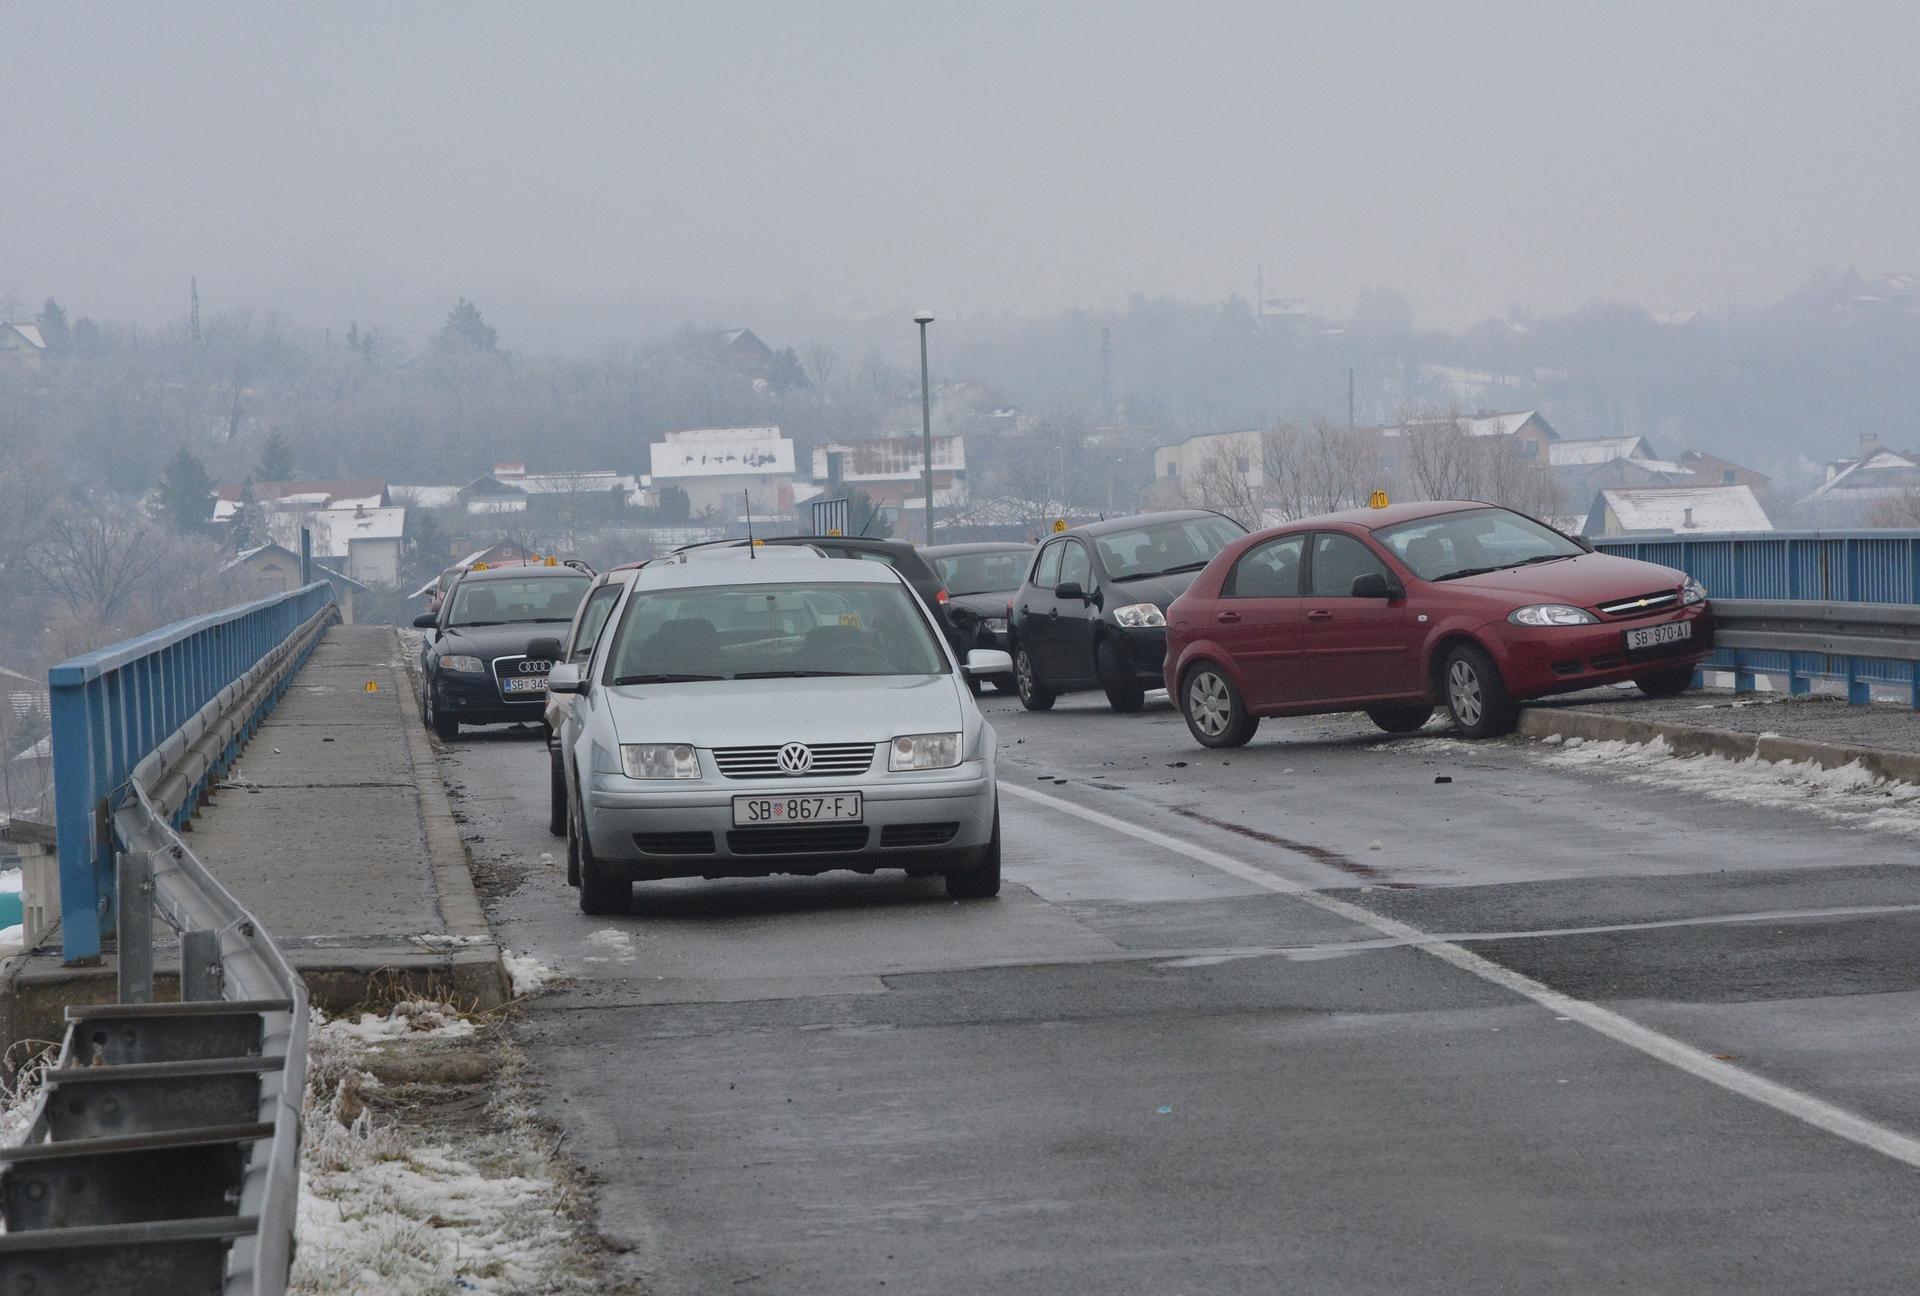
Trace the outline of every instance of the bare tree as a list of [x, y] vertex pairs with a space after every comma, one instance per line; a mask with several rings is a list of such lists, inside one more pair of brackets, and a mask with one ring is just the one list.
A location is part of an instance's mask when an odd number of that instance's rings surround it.
[[58, 512], [47, 522], [43, 538], [29, 553], [28, 564], [39, 581], [70, 613], [89, 616], [108, 626], [114, 624], [126, 613], [142, 585], [165, 559], [165, 532], [127, 508], [73, 506]]
[[1920, 486], [1912, 486], [1896, 495], [1884, 497], [1876, 501], [1868, 519], [1869, 525], [1875, 527], [1906, 528], [1920, 528]]
[[1404, 463], [1414, 488], [1428, 500], [1480, 500], [1544, 518], [1558, 512], [1559, 488], [1546, 458], [1526, 459], [1519, 452], [1520, 443], [1505, 435], [1473, 435], [1466, 420], [1452, 414], [1439, 417], [1416, 417], [1403, 421], [1400, 437]]

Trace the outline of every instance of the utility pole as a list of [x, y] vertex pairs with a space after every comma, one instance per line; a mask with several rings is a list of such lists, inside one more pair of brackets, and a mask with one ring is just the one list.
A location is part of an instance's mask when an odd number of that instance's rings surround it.
[[933, 456], [930, 425], [930, 398], [927, 335], [927, 326], [935, 317], [923, 308], [913, 316], [919, 328], [920, 351], [922, 375], [923, 435], [923, 475], [925, 486], [926, 526], [926, 543], [931, 546], [934, 541], [934, 495]]
[[197, 348], [201, 343], [202, 339], [200, 319], [200, 305], [197, 290], [197, 276], [190, 276], [190, 304], [189, 337], [191, 343]]
[[1350, 366], [1348, 374], [1348, 427], [1351, 432], [1355, 427], [1355, 386], [1354, 371]]
[[1102, 327], [1101, 334], [1102, 397], [1103, 426], [1112, 427], [1114, 420], [1111, 378], [1111, 351], [1110, 328]]

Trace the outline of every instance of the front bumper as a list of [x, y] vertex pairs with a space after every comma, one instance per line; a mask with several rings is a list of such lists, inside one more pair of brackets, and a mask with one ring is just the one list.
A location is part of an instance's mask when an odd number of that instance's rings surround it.
[[[1487, 628], [1486, 637], [1499, 639], [1502, 676], [1512, 696], [1521, 700], [1630, 680], [1650, 673], [1690, 665], [1696, 667], [1714, 652], [1714, 623], [1709, 604], [1699, 604], [1677, 612], [1649, 618], [1613, 621], [1587, 627], [1520, 628], [1503, 621]], [[1647, 650], [1627, 652], [1624, 641], [1625, 631], [1686, 621], [1693, 626], [1689, 639]]]
[[[586, 793], [586, 829], [596, 863], [610, 875], [630, 881], [683, 877], [766, 876], [781, 873], [810, 874], [842, 869], [870, 872], [883, 868], [930, 874], [973, 866], [991, 839], [995, 809], [994, 779], [986, 762], [975, 760], [949, 770], [906, 775], [870, 774], [856, 778], [730, 779], [708, 775], [679, 785], [643, 783], [620, 774], [594, 773]], [[788, 796], [851, 791], [862, 793], [862, 822], [745, 829], [733, 825], [732, 799], [739, 796]]]
[[1109, 633], [1122, 669], [1127, 677], [1147, 689], [1165, 688], [1164, 671], [1167, 653], [1166, 628], [1134, 628], [1109, 627]]
[[527, 695], [525, 700], [504, 701], [492, 676], [442, 670], [435, 672], [432, 683], [435, 709], [442, 715], [466, 724], [544, 723], [547, 698], [545, 691]]

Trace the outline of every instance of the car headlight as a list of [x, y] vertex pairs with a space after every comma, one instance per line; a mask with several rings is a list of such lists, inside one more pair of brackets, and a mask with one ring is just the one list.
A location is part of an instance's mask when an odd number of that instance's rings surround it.
[[486, 668], [480, 657], [470, 655], [451, 654], [440, 657], [439, 661], [442, 668], [457, 672], [484, 673]]
[[1002, 634], [1007, 631], [1008, 624], [1005, 618], [990, 617], [982, 619], [980, 624], [984, 630], [990, 633]]
[[1117, 623], [1124, 628], [1147, 628], [1164, 627], [1166, 623], [1165, 616], [1157, 606], [1151, 603], [1138, 603], [1117, 608], [1114, 613]]
[[687, 744], [654, 743], [650, 744], [622, 744], [620, 749], [624, 773], [630, 778], [647, 780], [700, 779], [701, 773], [695, 748]]
[[889, 768], [892, 772], [949, 768], [960, 764], [961, 735], [957, 732], [898, 736], [890, 744]]
[[1693, 605], [1706, 601], [1708, 594], [1706, 588], [1694, 578], [1689, 576], [1682, 588], [1681, 601], [1683, 605]]
[[1587, 625], [1597, 623], [1597, 618], [1583, 609], [1569, 605], [1555, 604], [1524, 606], [1510, 613], [1508, 620], [1515, 625], [1539, 627]]

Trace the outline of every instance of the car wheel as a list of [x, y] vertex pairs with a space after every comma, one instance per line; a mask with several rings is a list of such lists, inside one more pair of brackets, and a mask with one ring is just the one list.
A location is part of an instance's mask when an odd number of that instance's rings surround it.
[[1110, 642], [1102, 642], [1097, 649], [1096, 663], [1103, 690], [1113, 711], [1117, 713], [1131, 713], [1140, 711], [1144, 705], [1145, 691], [1137, 682], [1127, 678], [1116, 651]]
[[576, 819], [571, 840], [571, 853], [577, 861], [580, 910], [585, 914], [597, 916], [623, 915], [629, 912], [632, 904], [632, 885], [622, 880], [611, 878], [604, 873], [592, 853], [589, 839], [583, 824]]
[[568, 833], [567, 821], [568, 811], [564, 761], [559, 752], [550, 750], [550, 813], [548, 831], [552, 836], [564, 836]]
[[580, 876], [578, 842], [570, 803], [568, 804], [566, 822], [566, 881], [569, 886], [577, 888], [580, 884]]
[[1023, 706], [1030, 711], [1046, 711], [1052, 707], [1057, 696], [1045, 687], [1039, 679], [1035, 665], [1029, 653], [1024, 647], [1019, 647], [1015, 655], [1015, 674], [1016, 688]]
[[1466, 643], [1456, 647], [1448, 654], [1443, 669], [1443, 680], [1447, 704], [1457, 727], [1464, 736], [1477, 739], [1503, 735], [1513, 728], [1518, 710], [1491, 655], [1476, 644]]
[[983, 849], [979, 862], [964, 871], [948, 873], [945, 878], [945, 885], [948, 896], [953, 899], [985, 899], [997, 896], [1001, 887], [1001, 846], [999, 816], [996, 804], [992, 833], [988, 845]]
[[1369, 709], [1366, 714], [1374, 724], [1386, 732], [1396, 734], [1410, 733], [1419, 730], [1431, 717], [1435, 709], [1431, 706], [1408, 706], [1404, 707]]
[[451, 741], [458, 736], [459, 722], [440, 713], [432, 698], [431, 690], [429, 690], [428, 708], [426, 712], [427, 723], [434, 734], [443, 741]]
[[1667, 669], [1634, 678], [1634, 684], [1647, 696], [1655, 698], [1667, 698], [1679, 695], [1693, 685], [1695, 672], [1693, 667], [1686, 666]]
[[1198, 742], [1210, 748], [1238, 747], [1248, 742], [1258, 728], [1259, 718], [1250, 714], [1234, 686], [1213, 663], [1203, 662], [1189, 671], [1180, 694], [1181, 708], [1191, 733]]

